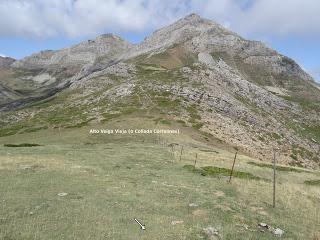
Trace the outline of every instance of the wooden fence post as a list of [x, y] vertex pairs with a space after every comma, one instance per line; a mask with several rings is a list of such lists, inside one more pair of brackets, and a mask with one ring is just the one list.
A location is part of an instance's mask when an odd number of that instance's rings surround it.
[[236, 151], [233, 163], [232, 168], [230, 173], [229, 184], [231, 181], [232, 177], [234, 168], [237, 155], [238, 151]]
[[273, 208], [275, 208], [276, 202], [276, 161], [275, 150], [273, 153]]
[[181, 146], [180, 156], [179, 160], [180, 162], [182, 158], [183, 146]]
[[197, 152], [196, 155], [194, 164], [194, 168], [196, 168], [197, 158], [198, 154], [197, 156]]

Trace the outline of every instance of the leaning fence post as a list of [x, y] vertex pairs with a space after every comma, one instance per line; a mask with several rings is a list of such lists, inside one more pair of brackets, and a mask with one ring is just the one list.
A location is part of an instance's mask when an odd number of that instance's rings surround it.
[[197, 154], [196, 152], [194, 164], [194, 168], [196, 168], [197, 158], [198, 155]]
[[234, 168], [237, 155], [238, 151], [236, 151], [233, 163], [232, 168], [230, 173], [229, 184], [231, 181], [232, 177]]

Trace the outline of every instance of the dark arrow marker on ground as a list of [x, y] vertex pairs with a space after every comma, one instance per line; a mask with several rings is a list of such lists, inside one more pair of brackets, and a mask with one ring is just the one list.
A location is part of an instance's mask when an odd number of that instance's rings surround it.
[[141, 224], [135, 217], [134, 219], [139, 225], [142, 230], [146, 230], [145, 225]]

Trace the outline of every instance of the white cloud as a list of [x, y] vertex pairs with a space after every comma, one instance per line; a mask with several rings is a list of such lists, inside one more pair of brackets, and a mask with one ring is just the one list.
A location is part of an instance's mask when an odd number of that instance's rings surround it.
[[286, 35], [291, 34], [303, 36], [303, 35], [307, 37], [316, 35], [320, 36], [320, 1], [316, 0], [256, 0], [251, 7], [245, 11], [241, 12], [241, 16], [239, 16], [240, 21], [234, 21], [235, 26], [242, 30], [257, 34], [262, 34], [264, 33], [278, 35]]
[[8, 56], [5, 55], [0, 53], [0, 57], [4, 57], [3, 58]]
[[320, 36], [320, 0], [233, 0], [192, 0], [193, 8], [198, 10], [207, 17], [215, 19], [223, 24], [227, 22], [229, 27], [233, 30], [245, 34], [258, 35], [262, 38], [265, 34], [269, 36], [276, 35], [297, 35], [307, 37]]
[[141, 0], [61, 0], [49, 0], [45, 1], [39, 0], [2, 0], [0, 3], [0, 35], [4, 36], [11, 35], [15, 36], [48, 37], [64, 34], [70, 37], [74, 37], [91, 35], [106, 31], [127, 32], [141, 32], [155, 28], [175, 19], [177, 15], [181, 16], [186, 13], [186, 1], [182, 0], [175, 1], [163, 0], [155, 0], [151, 1]]
[[285, 35], [292, 34], [308, 36], [320, 36], [320, 1], [315, 0], [202, 0], [78, 0], [0, 0], [0, 36], [10, 36], [47, 37], [65, 35], [72, 37], [94, 35], [104, 32], [142, 32], [157, 28], [173, 21], [191, 12], [196, 12], [206, 17], [214, 19], [235, 31], [246, 34], [269, 35]]

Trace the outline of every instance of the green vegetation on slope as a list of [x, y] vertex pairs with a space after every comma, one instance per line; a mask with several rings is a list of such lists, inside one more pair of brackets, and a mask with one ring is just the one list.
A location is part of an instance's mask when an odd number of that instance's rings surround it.
[[177, 69], [184, 66], [189, 66], [191, 67], [193, 63], [197, 61], [197, 56], [193, 53], [190, 52], [185, 49], [183, 45], [177, 44], [175, 44], [165, 51], [151, 56], [145, 55], [141, 55], [133, 59], [129, 60], [130, 63], [150, 65], [154, 65], [162, 68], [169, 69]]
[[285, 100], [299, 104], [304, 110], [309, 111], [313, 111], [320, 112], [320, 103], [315, 100], [317, 99], [309, 99], [304, 97], [298, 96], [282, 96]]
[[318, 180], [306, 180], [304, 183], [308, 185], [315, 186], [320, 186], [320, 179]]
[[[211, 166], [205, 166], [200, 168], [196, 168], [192, 165], [185, 165], [184, 168], [192, 172], [198, 173], [204, 176], [223, 177], [223, 176], [226, 177], [230, 176], [231, 172], [231, 170], [229, 169]], [[234, 171], [232, 176], [234, 177], [246, 179], [261, 180], [263, 179], [261, 178], [253, 175], [253, 174], [245, 172], [238, 171]]]
[[5, 147], [31, 147], [42, 146], [42, 145], [31, 143], [22, 143], [20, 144], [4, 144]]

